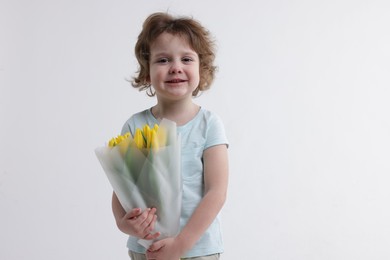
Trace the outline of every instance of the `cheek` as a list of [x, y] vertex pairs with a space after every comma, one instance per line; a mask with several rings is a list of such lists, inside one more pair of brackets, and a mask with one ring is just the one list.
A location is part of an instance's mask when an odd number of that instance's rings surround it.
[[153, 69], [150, 69], [149, 79], [152, 81], [157, 79], [161, 78], [162, 73], [160, 73], [162, 72], [158, 70], [151, 68]]
[[199, 69], [198, 68], [195, 72], [195, 74], [198, 82], [199, 80], [200, 82], [201, 77], [202, 79], [202, 74], [201, 74]]

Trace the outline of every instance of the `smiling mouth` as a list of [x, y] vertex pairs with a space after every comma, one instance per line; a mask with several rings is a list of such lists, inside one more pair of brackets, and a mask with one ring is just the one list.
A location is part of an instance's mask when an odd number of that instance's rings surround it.
[[173, 79], [165, 82], [170, 83], [179, 83], [186, 82], [186, 80], [180, 79]]

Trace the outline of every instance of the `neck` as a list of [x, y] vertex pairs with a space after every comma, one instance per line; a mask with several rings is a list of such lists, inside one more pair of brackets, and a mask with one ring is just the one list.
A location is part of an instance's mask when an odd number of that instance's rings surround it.
[[192, 102], [172, 102], [166, 103], [159, 101], [156, 106], [152, 107], [152, 112], [155, 117], [160, 120], [163, 118], [165, 118], [175, 122], [178, 126], [183, 125], [187, 123], [195, 117], [199, 110], [199, 106]]

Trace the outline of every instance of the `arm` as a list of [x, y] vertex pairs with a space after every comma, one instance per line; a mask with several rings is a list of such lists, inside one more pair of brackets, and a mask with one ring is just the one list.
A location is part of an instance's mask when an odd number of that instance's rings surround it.
[[112, 208], [116, 223], [118, 227], [123, 233], [143, 239], [153, 240], [158, 237], [160, 233], [151, 234], [154, 228], [154, 225], [156, 221], [156, 210], [155, 208], [143, 210], [143, 213], [141, 209], [137, 208], [130, 210], [127, 214], [121, 205], [115, 193], [113, 193], [112, 200]]
[[203, 155], [204, 163], [205, 194], [202, 200], [184, 228], [182, 230], [175, 238], [164, 239], [156, 242], [149, 249], [147, 255], [150, 259], [171, 259], [176, 259], [185, 254], [185, 252], [192, 248], [216, 217], [223, 205], [226, 199], [228, 180], [228, 158], [226, 145], [216, 145], [205, 150]]

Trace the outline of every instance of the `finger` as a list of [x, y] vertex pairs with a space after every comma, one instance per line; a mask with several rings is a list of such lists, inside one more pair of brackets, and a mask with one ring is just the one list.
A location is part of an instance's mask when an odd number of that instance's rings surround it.
[[[142, 218], [141, 227], [144, 229], [148, 228], [153, 222], [156, 218], [155, 211], [156, 213], [156, 209], [152, 208], [153, 209], [149, 209], [142, 214], [147, 214], [145, 218]], [[152, 230], [151, 228], [150, 230]]]
[[156, 259], [155, 256], [155, 254], [149, 251], [148, 252], [147, 250], [146, 255], [147, 260], [151, 260]]
[[156, 232], [152, 233], [152, 232], [154, 229], [157, 217], [158, 216], [154, 215], [153, 219], [149, 226], [144, 229], [145, 234], [146, 232], [146, 237], [145, 235], [144, 239], [149, 240], [154, 240], [160, 236], [161, 234], [160, 232]]
[[159, 250], [164, 247], [164, 243], [163, 240], [159, 240], [161, 241], [158, 241], [154, 243], [149, 247], [147, 251], [152, 252], [158, 251]]
[[157, 220], [157, 216], [155, 215], [154, 214], [153, 219], [150, 224], [149, 227], [150, 231], [154, 230], [155, 224]]
[[161, 234], [160, 232], [155, 232], [157, 233], [151, 233], [147, 234], [144, 238], [146, 240], [154, 240], [158, 238]]
[[141, 209], [139, 208], [135, 208], [131, 210], [127, 213], [126, 214], [124, 217], [128, 219], [131, 219], [137, 217], [141, 214]]

